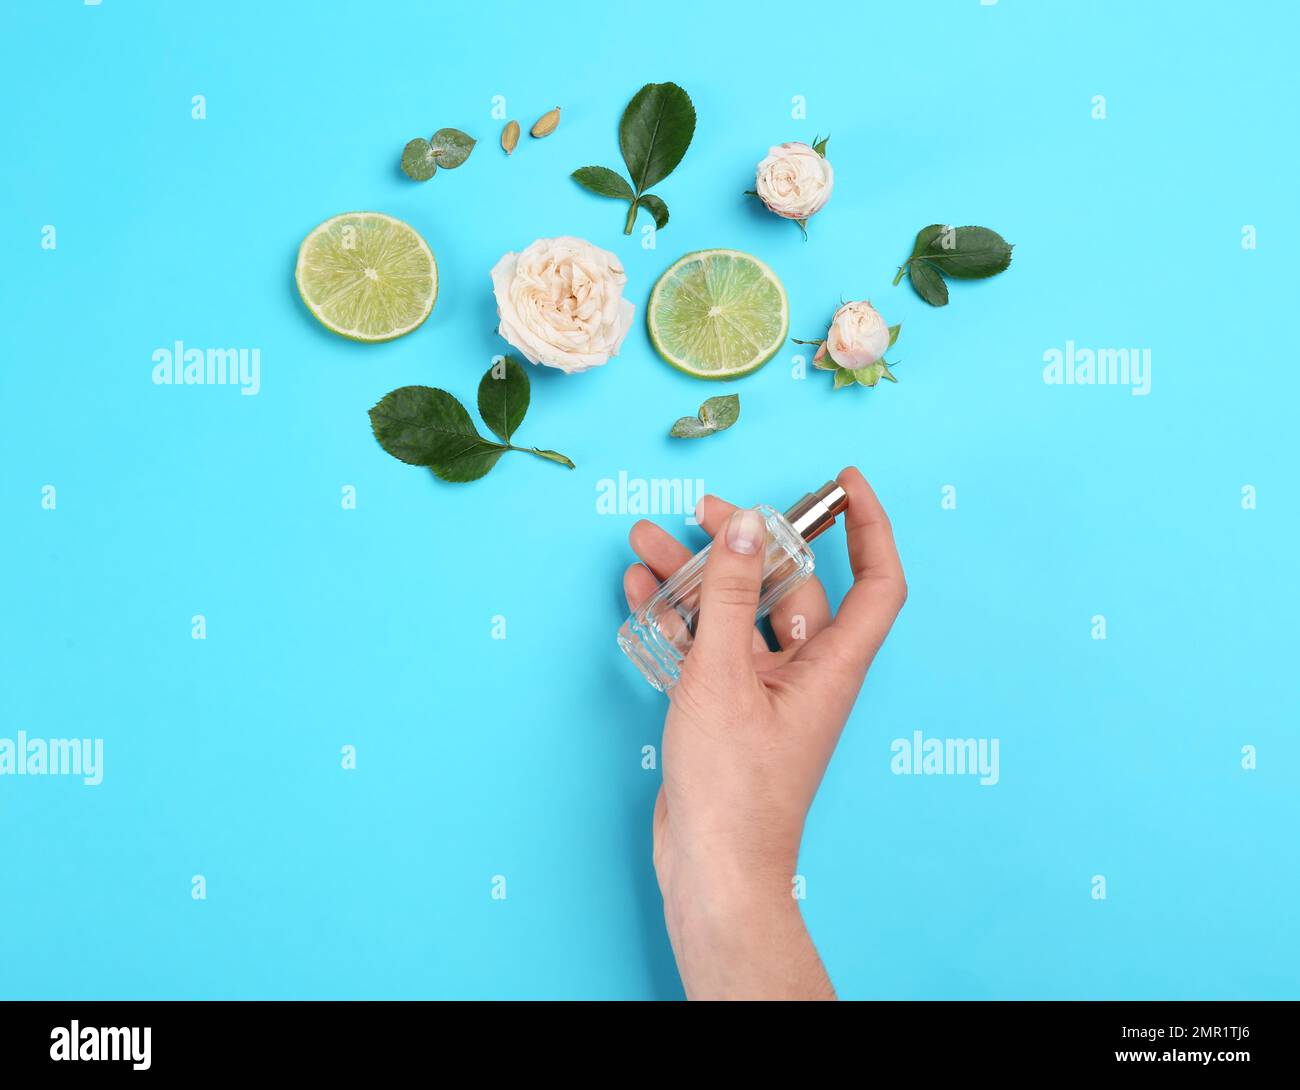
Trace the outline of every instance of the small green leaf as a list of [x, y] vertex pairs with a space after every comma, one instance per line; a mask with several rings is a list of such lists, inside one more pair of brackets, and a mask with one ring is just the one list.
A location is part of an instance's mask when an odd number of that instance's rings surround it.
[[685, 416], [677, 420], [671, 428], [670, 436], [678, 438], [696, 438], [703, 437], [713, 434], [714, 429], [705, 424], [697, 417]]
[[907, 264], [907, 271], [913, 287], [920, 296], [929, 304], [936, 307], [946, 305], [949, 297], [947, 285], [937, 269], [924, 260], [914, 259]]
[[663, 229], [669, 222], [669, 212], [666, 203], [654, 194], [644, 194], [637, 200], [638, 205], [647, 209], [653, 217], [657, 229]]
[[524, 418], [530, 403], [530, 382], [525, 369], [512, 357], [506, 356], [493, 364], [483, 376], [478, 387], [477, 403], [480, 415], [489, 428], [504, 442], [509, 443], [512, 435]]
[[847, 368], [837, 367], [834, 379], [834, 389], [839, 389], [853, 384], [855, 380], [855, 373]]
[[828, 349], [819, 360], [814, 354], [813, 362], [813, 366], [818, 369], [832, 371], [838, 369], [839, 365], [831, 358]]
[[889, 327], [890, 339], [889, 337], [888, 347], [892, 347], [897, 341], [901, 328], [901, 322], [899, 324]]
[[855, 370], [853, 374], [855, 381], [860, 385], [871, 387], [877, 385], [883, 374], [884, 369], [879, 361]]
[[528, 451], [540, 457], [562, 464], [571, 469], [576, 469], [575, 464], [566, 456], [553, 450], [534, 448], [528, 448]]
[[895, 383], [899, 382], [893, 374], [886, 361], [882, 358], [878, 363], [882, 371], [881, 377], [891, 382]]
[[634, 200], [635, 195], [627, 181], [615, 171], [602, 166], [585, 166], [572, 172], [571, 177], [587, 189], [602, 196], [630, 201]]
[[680, 163], [692, 140], [696, 122], [695, 109], [688, 94], [675, 83], [647, 83], [631, 99], [621, 119], [619, 132], [620, 146], [635, 192], [638, 197], [662, 180]]
[[813, 145], [813, 149], [821, 158], [826, 158], [826, 149], [829, 139], [829, 133], [826, 138], [816, 139]]
[[931, 224], [921, 229], [916, 236], [911, 256], [916, 257], [928, 248], [937, 238], [948, 230], [947, 226], [942, 224]]
[[706, 400], [701, 406], [696, 417], [683, 417], [678, 419], [672, 427], [670, 435], [677, 438], [696, 438], [708, 436], [731, 427], [738, 420], [740, 411], [739, 394], [715, 396]]
[[427, 181], [436, 173], [437, 167], [430, 143], [422, 138], [416, 138], [406, 143], [401, 160], [401, 168], [413, 181]]
[[430, 467], [442, 480], [467, 481], [477, 479], [489, 471], [506, 448], [486, 440], [479, 435], [464, 407], [454, 396], [440, 389], [421, 386], [406, 386], [390, 392], [370, 410], [370, 421], [375, 438], [388, 453], [406, 463]]
[[718, 431], [731, 427], [738, 420], [740, 409], [739, 395], [734, 394], [711, 397], [700, 406], [699, 417], [702, 422]]
[[948, 276], [961, 279], [981, 279], [995, 275], [1005, 270], [1011, 262], [1013, 247], [996, 232], [983, 227], [964, 226], [953, 229], [943, 229], [921, 250], [921, 256]]
[[466, 410], [454, 396], [440, 389], [421, 386], [402, 387], [389, 393], [369, 412], [375, 438], [388, 453], [409, 464], [427, 466], [441, 479], [452, 482], [468, 482], [484, 476], [507, 450], [522, 451], [573, 468], [575, 464], [566, 456], [553, 450], [510, 445], [508, 439], [526, 412], [529, 394], [527, 373], [516, 361], [506, 356], [500, 378], [494, 377], [496, 363], [480, 381], [478, 407], [491, 428], [508, 441], [504, 445], [480, 437]]
[[491, 470], [507, 448], [480, 438], [474, 446], [466, 449], [450, 459], [430, 466], [431, 471], [442, 480], [453, 483], [467, 483], [481, 478]]
[[476, 140], [462, 131], [454, 128], [444, 128], [435, 132], [429, 143], [433, 159], [437, 166], [447, 169], [453, 169], [465, 162], [476, 144]]

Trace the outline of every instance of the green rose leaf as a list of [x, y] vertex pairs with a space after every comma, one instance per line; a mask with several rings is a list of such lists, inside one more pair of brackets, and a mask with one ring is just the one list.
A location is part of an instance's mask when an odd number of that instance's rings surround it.
[[476, 445], [463, 451], [454, 458], [429, 466], [434, 474], [444, 481], [455, 483], [466, 483], [483, 477], [491, 470], [507, 448], [481, 438]]
[[889, 337], [888, 347], [892, 347], [897, 341], [901, 328], [901, 322], [899, 324], [889, 327], [890, 339]]
[[996, 232], [983, 227], [963, 226], [951, 230], [943, 229], [926, 244], [920, 255], [948, 276], [961, 279], [980, 279], [992, 276], [1005, 270], [1011, 262], [1013, 247]]
[[936, 268], [923, 260], [911, 260], [906, 267], [912, 286], [921, 297], [932, 306], [939, 307], [947, 304], [949, 297], [947, 284]]
[[477, 397], [478, 410], [485, 423], [503, 442], [509, 443], [512, 435], [524, 418], [530, 403], [530, 385], [528, 375], [522, 366], [512, 357], [506, 356], [489, 368], [480, 381]]
[[948, 230], [945, 224], [932, 224], [924, 227], [919, 231], [914, 241], [914, 245], [911, 255], [914, 258], [926, 251], [937, 238]]
[[572, 178], [589, 190], [603, 196], [630, 201], [633, 201], [635, 196], [630, 185], [621, 175], [611, 169], [600, 166], [586, 166], [572, 172]]
[[453, 128], [443, 128], [435, 132], [429, 143], [432, 157], [437, 166], [448, 169], [456, 168], [465, 162], [476, 144], [475, 140], [463, 131]]
[[620, 122], [620, 148], [638, 197], [665, 178], [680, 163], [692, 140], [696, 122], [696, 114], [689, 95], [678, 85], [668, 82], [644, 85], [630, 101]]
[[637, 200], [638, 205], [647, 209], [651, 213], [657, 229], [663, 229], [669, 222], [669, 211], [665, 202], [654, 194], [645, 194]]
[[680, 162], [692, 140], [695, 126], [695, 112], [689, 96], [674, 83], [644, 85], [627, 105], [620, 123], [620, 147], [632, 180], [631, 184], [609, 168], [594, 166], [581, 167], [570, 175], [586, 188], [601, 195], [629, 201], [624, 233], [629, 236], [634, 228], [638, 207], [644, 207], [651, 213], [658, 228], [666, 227], [669, 219], [668, 208], [662, 200], [646, 191], [669, 174]]
[[814, 151], [824, 159], [826, 156], [826, 150], [829, 139], [829, 135], [825, 138], [817, 139], [816, 137], [812, 146]]
[[933, 306], [944, 306], [948, 301], [948, 290], [944, 275], [960, 279], [980, 279], [990, 277], [1003, 271], [1010, 265], [1013, 246], [991, 229], [976, 226], [950, 227], [940, 224], [930, 224], [917, 233], [911, 256], [898, 270], [893, 282], [896, 286], [906, 272], [918, 294]]
[[713, 397], [708, 399], [701, 405], [697, 417], [680, 417], [671, 428], [670, 436], [678, 438], [698, 438], [708, 436], [731, 427], [738, 419], [740, 411], [739, 396], [734, 394]]
[[486, 475], [506, 451], [520, 451], [573, 468], [573, 461], [554, 450], [515, 446], [508, 441], [526, 413], [530, 396], [528, 374], [518, 362], [507, 357], [491, 366], [479, 383], [478, 400], [480, 411], [490, 428], [506, 441], [498, 444], [480, 436], [464, 406], [445, 390], [422, 386], [408, 386], [392, 391], [369, 411], [373, 436], [388, 453], [406, 463], [430, 468], [441, 479], [451, 482], [469, 482]]
[[427, 181], [436, 173], [437, 167], [430, 143], [422, 138], [416, 138], [406, 143], [401, 160], [401, 168], [413, 181]]
[[846, 386], [852, 385], [855, 381], [855, 372], [846, 368], [840, 367], [836, 368], [834, 380], [834, 389], [839, 389]]
[[421, 386], [406, 386], [390, 392], [370, 410], [371, 427], [376, 439], [387, 452], [405, 463], [429, 467], [442, 479], [450, 481], [469, 481], [479, 478], [489, 471], [506, 448], [481, 438], [465, 409], [455, 397], [440, 389]]

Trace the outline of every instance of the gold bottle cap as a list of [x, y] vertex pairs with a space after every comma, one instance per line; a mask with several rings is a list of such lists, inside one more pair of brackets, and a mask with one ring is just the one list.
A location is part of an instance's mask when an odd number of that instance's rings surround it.
[[837, 516], [843, 513], [848, 507], [848, 495], [836, 481], [829, 481], [816, 491], [808, 493], [785, 513], [785, 517], [808, 543], [833, 525]]

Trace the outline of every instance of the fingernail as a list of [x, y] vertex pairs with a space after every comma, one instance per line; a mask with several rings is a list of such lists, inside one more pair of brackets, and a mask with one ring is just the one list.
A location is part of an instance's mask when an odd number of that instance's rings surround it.
[[702, 496], [698, 501], [694, 509], [693, 518], [696, 525], [702, 525], [703, 518], [704, 502], [706, 497]]
[[744, 555], [751, 555], [757, 552], [764, 535], [764, 522], [758, 511], [742, 508], [736, 510], [728, 521], [726, 539], [728, 546], [733, 552]]

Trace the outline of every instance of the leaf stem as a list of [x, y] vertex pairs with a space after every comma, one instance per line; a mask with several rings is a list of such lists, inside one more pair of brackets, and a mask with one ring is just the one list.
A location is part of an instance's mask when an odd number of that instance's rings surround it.
[[638, 206], [637, 199], [634, 199], [631, 203], [625, 226], [624, 235], [631, 235], [633, 231], [635, 223]]
[[908, 264], [910, 264], [910, 258], [908, 262], [898, 268], [897, 274], [892, 282], [892, 286], [898, 286], [902, 279]]
[[504, 449], [532, 454], [541, 458], [559, 463], [571, 469], [576, 468], [573, 462], [564, 455], [552, 450], [545, 450], [534, 447], [522, 447], [507, 443]]

